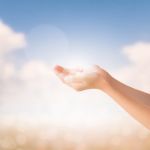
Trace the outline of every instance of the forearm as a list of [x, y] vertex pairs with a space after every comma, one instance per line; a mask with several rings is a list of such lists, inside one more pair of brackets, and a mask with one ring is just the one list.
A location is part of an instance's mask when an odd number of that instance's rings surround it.
[[137, 90], [126, 85], [120, 82], [112, 77], [108, 74], [106, 78], [105, 86], [100, 90], [102, 90], [107, 94], [110, 96], [120, 105], [130, 114], [137, 120], [143, 124], [150, 129], [150, 94]]

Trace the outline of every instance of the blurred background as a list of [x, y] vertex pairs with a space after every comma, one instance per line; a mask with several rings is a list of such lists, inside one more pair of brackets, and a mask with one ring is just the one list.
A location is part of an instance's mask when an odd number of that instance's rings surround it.
[[102, 92], [97, 90], [89, 90], [81, 92], [76, 92], [59, 81], [53, 72], [53, 68], [57, 63], [66, 67], [86, 66], [97, 64], [104, 68], [117, 79], [131, 86], [147, 92], [150, 92], [150, 30], [150, 1], [146, 0], [138, 0], [134, 1], [126, 0], [54, 0], [34, 0], [30, 1], [12, 0], [0, 0], [0, 150], [121, 150], [150, 150], [150, 132], [132, 118], [117, 104], [109, 97]]

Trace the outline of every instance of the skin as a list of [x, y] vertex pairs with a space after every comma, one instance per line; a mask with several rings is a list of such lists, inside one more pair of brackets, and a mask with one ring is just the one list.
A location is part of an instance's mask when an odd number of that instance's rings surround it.
[[150, 94], [133, 88], [129, 86], [122, 83], [114, 78], [107, 72], [103, 69], [96, 65], [95, 65], [90, 68], [81, 68], [71, 69], [65, 68], [61, 66], [55, 66], [54, 71], [61, 81], [74, 89], [78, 91], [81, 91], [89, 89], [97, 89], [102, 91], [114, 99], [115, 103], [116, 102], [138, 121], [143, 124], [143, 125], [149, 129], [150, 129]]

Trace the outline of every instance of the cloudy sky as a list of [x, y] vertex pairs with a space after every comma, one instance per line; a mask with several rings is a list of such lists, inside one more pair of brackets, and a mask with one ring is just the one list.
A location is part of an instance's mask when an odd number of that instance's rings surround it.
[[76, 127], [85, 125], [91, 127], [97, 125], [105, 127], [112, 123], [116, 126], [120, 120], [124, 120], [134, 124], [135, 122], [116, 104], [110, 98], [100, 91], [90, 90], [78, 93], [61, 83], [54, 75], [52, 69], [55, 64], [61, 64], [67, 67], [79, 66], [85, 66], [95, 64], [102, 66], [118, 79], [130, 85], [149, 92], [150, 86], [150, 34], [150, 2], [146, 0], [141, 1], [119, 0], [114, 1], [110, 0], [75, 0], [54, 0], [49, 1], [45, 0], [41, 1], [37, 0], [29, 1], [30, 0], [23, 1], [15, 0], [11, 1], [5, 0], [0, 0], [0, 117], [4, 119], [15, 119], [33, 121], [47, 121], [53, 123]]

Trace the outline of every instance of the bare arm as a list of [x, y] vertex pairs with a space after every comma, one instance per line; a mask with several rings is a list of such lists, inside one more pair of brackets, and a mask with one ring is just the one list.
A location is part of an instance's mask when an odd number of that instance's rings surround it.
[[108, 82], [108, 86], [103, 89], [104, 92], [110, 96], [120, 105], [130, 114], [137, 120], [150, 129], [150, 94], [137, 90], [124, 84], [110, 76], [107, 78], [109, 78], [107, 82]]
[[102, 69], [98, 66], [93, 66], [92, 68], [83, 70], [70, 69], [66, 69], [59, 66], [55, 66], [55, 71], [59, 78], [66, 84], [70, 86], [78, 91], [80, 91], [93, 88], [101, 90], [107, 94], [111, 97], [121, 106], [130, 114], [137, 120], [150, 129], [150, 94], [137, 90], [122, 83], [114, 78], [108, 73], [104, 70]]

